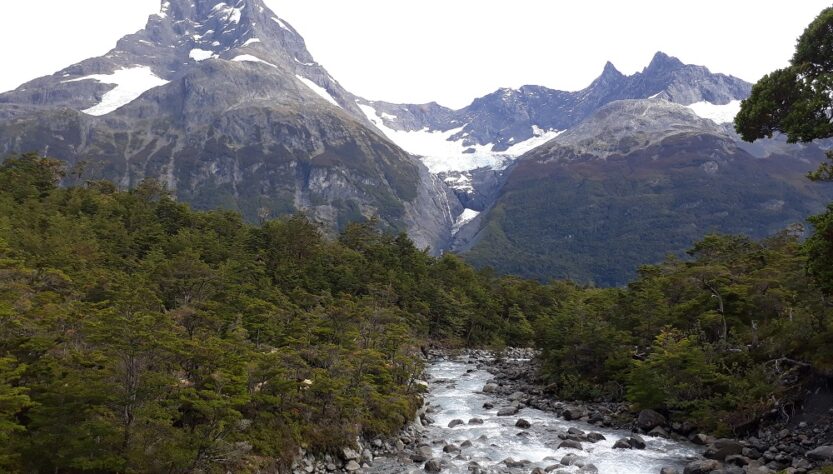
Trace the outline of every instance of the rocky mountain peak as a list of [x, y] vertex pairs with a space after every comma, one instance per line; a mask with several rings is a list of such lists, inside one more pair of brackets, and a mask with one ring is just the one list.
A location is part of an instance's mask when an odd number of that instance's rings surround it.
[[655, 54], [650, 63], [644, 70], [643, 72], [647, 74], [656, 73], [665, 73], [685, 67], [685, 64], [676, 57], [670, 56], [663, 52], [660, 51]]

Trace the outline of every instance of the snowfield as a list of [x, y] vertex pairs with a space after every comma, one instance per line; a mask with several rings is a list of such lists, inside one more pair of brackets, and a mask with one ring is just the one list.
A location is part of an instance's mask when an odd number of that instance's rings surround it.
[[149, 66], [136, 66], [132, 68], [120, 69], [109, 75], [92, 75], [63, 82], [75, 82], [87, 80], [94, 80], [106, 84], [116, 84], [115, 88], [104, 94], [99, 104], [82, 111], [88, 115], [99, 116], [108, 114], [128, 104], [150, 89], [164, 85], [170, 82], [155, 75]]

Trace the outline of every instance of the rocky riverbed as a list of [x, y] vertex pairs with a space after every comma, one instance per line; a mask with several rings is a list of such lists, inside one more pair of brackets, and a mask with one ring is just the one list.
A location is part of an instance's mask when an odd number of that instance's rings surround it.
[[533, 351], [515, 349], [496, 358], [483, 351], [469, 351], [453, 357], [442, 353], [431, 354], [426, 373], [429, 386], [424, 409], [417, 420], [395, 439], [365, 441], [356, 449], [346, 449], [340, 455], [317, 459], [307, 455], [296, 466], [295, 472], [337, 472], [381, 474], [432, 472], [487, 474], [599, 473], [608, 474], [652, 473], [673, 474], [762, 474], [780, 472], [805, 473], [833, 460], [833, 447], [829, 446], [831, 426], [824, 421], [829, 413], [815, 414], [816, 423], [801, 422], [790, 428], [778, 426], [760, 430], [756, 436], [740, 440], [715, 438], [696, 431], [693, 425], [670, 423], [659, 413], [646, 410], [634, 415], [623, 403], [570, 404], [554, 399], [538, 381]]

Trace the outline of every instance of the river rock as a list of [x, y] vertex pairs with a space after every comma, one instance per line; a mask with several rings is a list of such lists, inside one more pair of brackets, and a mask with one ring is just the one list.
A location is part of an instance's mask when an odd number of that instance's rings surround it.
[[718, 439], [708, 447], [704, 453], [704, 457], [720, 461], [724, 461], [728, 455], [737, 455], [742, 454], [743, 446], [739, 441], [730, 439]]
[[360, 458], [360, 454], [358, 452], [351, 448], [344, 448], [342, 451], [342, 458], [346, 461], [354, 460], [358, 460]]
[[590, 432], [592, 433], [589, 433], [585, 436], [586, 440], [592, 443], [596, 443], [603, 440], [606, 440], [606, 437], [600, 433], [594, 432]]
[[813, 460], [818, 461], [833, 461], [833, 446], [830, 445], [826, 446], [821, 446], [806, 453], [807, 457]]
[[352, 472], [357, 471], [362, 468], [361, 467], [355, 460], [350, 460], [345, 467], [345, 471]]
[[531, 474], [546, 474], [546, 471], [538, 466], [531, 471]]
[[531, 427], [531, 423], [530, 422], [526, 420], [521, 418], [522, 419], [518, 419], [515, 425], [517, 428], [526, 429], [530, 428]]
[[436, 458], [432, 458], [425, 463], [424, 470], [427, 472], [438, 473], [442, 471], [441, 459]]
[[663, 415], [653, 410], [647, 409], [641, 411], [638, 416], [637, 425], [646, 432], [658, 426], [662, 426], [666, 424], [666, 419]]
[[488, 383], [483, 387], [482, 392], [485, 393], [493, 393], [498, 389], [498, 385], [494, 383]]
[[494, 408], [494, 406], [493, 404], [489, 402], [486, 402], [481, 406], [485, 409], [490, 410]]
[[525, 398], [526, 398], [525, 392], [517, 391], [509, 395], [508, 399], [511, 401], [519, 401]]
[[672, 467], [664, 467], [660, 470], [660, 474], [679, 474], [678, 470], [676, 468]]
[[564, 440], [558, 445], [557, 449], [565, 448], [572, 449], [583, 450], [583, 449], [580, 442], [573, 440]]
[[747, 474], [771, 474], [775, 472], [771, 469], [763, 465], [760, 462], [754, 461], [748, 465], [744, 468], [746, 473]]
[[613, 446], [613, 449], [633, 449], [633, 447], [630, 443], [629, 439], [627, 438], [622, 438], [615, 442]]
[[563, 410], [562, 415], [564, 419], [568, 421], [577, 420], [581, 418], [586, 415], [586, 410], [581, 407], [568, 407]]
[[510, 468], [521, 468], [530, 463], [529, 461], [525, 460], [523, 460], [517, 461], [512, 458], [507, 458], [503, 460], [503, 464]]
[[571, 453], [566, 455], [560, 460], [561, 465], [568, 466], [574, 465], [580, 458], [575, 454]]
[[728, 464], [739, 466], [744, 466], [748, 465], [751, 461], [750, 459], [742, 455], [735, 454], [726, 456], [725, 461]]
[[630, 442], [633, 447], [637, 449], [645, 449], [646, 444], [644, 439], [640, 436], [636, 434], [634, 434], [629, 438], [628, 442]]
[[463, 420], [457, 419], [455, 419], [448, 423], [448, 428], [453, 428], [457, 426], [462, 425], [464, 424]]
[[473, 444], [472, 443], [470, 440], [466, 440], [461, 443], [460, 448], [463, 449], [467, 448], [472, 447]]
[[411, 458], [415, 462], [425, 462], [432, 458], [433, 454], [431, 447], [427, 445], [420, 445], [415, 451]]
[[585, 432], [579, 429], [574, 427], [570, 427], [567, 432], [568, 434], [578, 436], [585, 436]]
[[714, 442], [715, 438], [702, 433], [698, 433], [690, 437], [691, 442], [697, 445], [705, 446]]
[[478, 418], [470, 418], [468, 422], [469, 425], [480, 425], [484, 424], [484, 421], [482, 419]]
[[666, 439], [670, 438], [668, 433], [664, 428], [660, 426], [656, 426], [647, 433], [649, 436], [665, 438]]
[[519, 409], [517, 406], [509, 406], [511, 407], [506, 407], [501, 409], [497, 412], [497, 416], [512, 416], [518, 413]]
[[461, 452], [461, 448], [459, 447], [454, 444], [449, 444], [445, 446], [444, 445], [443, 452], [451, 454], [456, 454]]
[[581, 467], [577, 472], [577, 473], [582, 474], [598, 474], [599, 472], [598, 468], [594, 465], [592, 464], [588, 464], [586, 465]]
[[720, 470], [722, 468], [722, 464], [718, 461], [709, 459], [705, 460], [700, 460], [694, 461], [685, 466], [684, 474], [708, 474], [714, 471]]

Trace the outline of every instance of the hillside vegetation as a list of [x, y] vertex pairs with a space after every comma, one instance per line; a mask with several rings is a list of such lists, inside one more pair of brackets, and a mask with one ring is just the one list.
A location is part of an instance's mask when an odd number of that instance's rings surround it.
[[691, 249], [691, 258], [641, 268], [639, 277], [625, 289], [593, 289], [558, 280], [546, 284], [474, 270], [454, 256], [431, 257], [404, 237], [377, 232], [375, 221], [350, 225], [336, 241], [326, 240], [303, 216], [251, 225], [231, 211], [196, 212], [176, 202], [153, 180], [125, 193], [106, 182], [89, 182], [85, 187], [57, 188], [62, 169], [58, 162], [30, 155], [7, 158], [0, 166], [0, 470], [11, 472], [245, 472], [288, 464], [299, 448], [332, 452], [362, 436], [395, 435], [421, 405], [419, 346], [431, 343], [452, 346], [538, 346], [543, 349], [544, 375], [560, 398], [627, 400], [719, 432], [739, 429], [790, 398], [806, 379], [833, 370], [829, 265], [806, 265], [830, 261], [833, 209], [813, 220], [817, 232], [803, 245], [792, 230], [759, 242], [742, 237], [711, 235]]

